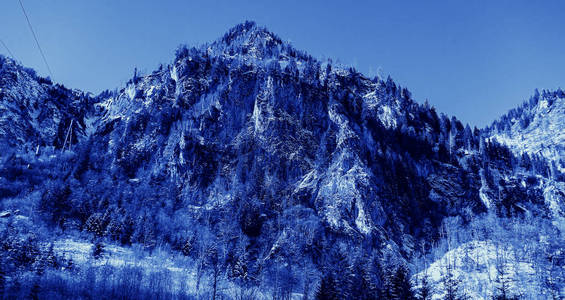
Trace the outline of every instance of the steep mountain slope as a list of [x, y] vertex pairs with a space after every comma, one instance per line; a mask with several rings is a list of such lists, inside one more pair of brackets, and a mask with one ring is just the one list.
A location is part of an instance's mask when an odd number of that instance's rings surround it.
[[[45, 180], [46, 173], [35, 174], [25, 162], [40, 155], [60, 154], [61, 148], [71, 149], [72, 145], [77, 143], [85, 138], [87, 125], [91, 120], [92, 98], [83, 92], [70, 90], [61, 85], [54, 84], [48, 79], [42, 78], [36, 75], [35, 71], [22, 67], [11, 59], [0, 56], [0, 163], [4, 166], [0, 170], [0, 198], [17, 195], [23, 190], [29, 190], [32, 186], [39, 185]], [[45, 166], [46, 171], [54, 166]]]
[[520, 155], [524, 152], [530, 154], [536, 154], [541, 155], [555, 162], [556, 166], [562, 171], [565, 170], [565, 98], [565, 94], [562, 90], [550, 91], [544, 91], [540, 94], [537, 90], [534, 96], [520, 107], [512, 110], [506, 115], [499, 120], [495, 121], [486, 131], [499, 142], [506, 144], [518, 154]]
[[[23, 68], [9, 58], [0, 57], [0, 139], [1, 148], [13, 148], [19, 151], [25, 151], [31, 149], [36, 150], [37, 146], [53, 146], [59, 148], [63, 146], [67, 134], [68, 143], [76, 143], [77, 138], [84, 134], [84, 119], [89, 105], [88, 96], [81, 92], [69, 90], [60, 85], [54, 85], [50, 80], [37, 76], [33, 70]], [[77, 122], [72, 126], [74, 133], [70, 135], [71, 121]]]
[[554, 91], [542, 91], [541, 94], [536, 90], [533, 96], [519, 107], [512, 110], [484, 130], [483, 135], [488, 139], [507, 145], [518, 158], [524, 163], [528, 163], [532, 157], [542, 157], [548, 161], [548, 169], [544, 172], [554, 179], [545, 182], [543, 190], [546, 205], [552, 213], [556, 225], [561, 231], [565, 230], [565, 212], [562, 194], [565, 189], [563, 174], [565, 167], [565, 92], [559, 89]]
[[[4, 148], [17, 153], [18, 159], [5, 159], [0, 174], [6, 192], [2, 195], [2, 208], [7, 214], [2, 234], [15, 235], [11, 220], [23, 216], [38, 221], [36, 226], [52, 226], [41, 238], [50, 239], [54, 227], [67, 239], [88, 236], [102, 242], [141, 248], [143, 253], [159, 249], [172, 255], [183, 255], [193, 261], [196, 282], [191, 293], [201, 296], [201, 277], [210, 277], [214, 285], [204, 293], [216, 294], [218, 278], [247, 292], [260, 289], [265, 297], [289, 298], [295, 293], [312, 296], [316, 287], [338, 298], [390, 297], [399, 283], [393, 280], [405, 268], [422, 271], [418, 258], [434, 251], [445, 239], [445, 222], [456, 219], [462, 228], [487, 215], [510, 219], [531, 217], [537, 220], [561, 220], [565, 195], [560, 170], [551, 173], [544, 157], [519, 157], [484, 133], [412, 100], [410, 92], [388, 79], [369, 79], [351, 68], [317, 60], [283, 42], [277, 36], [251, 22], [238, 25], [216, 42], [194, 48], [180, 47], [173, 62], [143, 76], [136, 74], [123, 88], [94, 97], [55, 86], [4, 58], [2, 73], [2, 120], [16, 120], [17, 127], [2, 121]], [[30, 258], [31, 264], [19, 264], [20, 256], [8, 255], [4, 259], [12, 275], [42, 260]], [[17, 239], [5, 239], [5, 253], [16, 253], [24, 243]], [[48, 91], [57, 91], [65, 97], [53, 97]], [[52, 118], [33, 117], [44, 111]], [[14, 136], [29, 146], [11, 142]], [[562, 242], [563, 236], [557, 235], [553, 240]], [[65, 144], [65, 133], [73, 137]]]
[[[350, 69], [332, 68], [296, 51], [263, 29], [249, 23], [233, 29], [223, 39], [200, 48], [180, 49], [174, 63], [147, 76], [133, 79], [126, 87], [98, 104], [106, 110], [102, 132], [96, 135], [96, 153], [109, 153], [100, 164], [132, 180], [145, 182], [154, 177], [173, 181], [182, 204], [201, 209], [202, 205], [214, 207], [235, 206], [245, 220], [242, 229], [248, 236], [260, 235], [264, 221], [272, 221], [285, 210], [294, 207], [312, 209], [332, 230], [352, 236], [367, 235], [382, 239], [383, 226], [408, 233], [423, 230], [433, 231], [433, 224], [449, 213], [466, 206], [478, 211], [485, 210], [476, 193], [464, 185], [478, 186], [479, 180], [472, 172], [461, 168], [461, 177], [448, 178], [459, 154], [447, 149], [439, 135], [453, 135], [450, 148], [461, 148], [463, 134], [468, 134], [468, 147], [478, 146], [478, 136], [455, 120], [440, 119], [433, 111], [425, 109], [412, 101], [407, 91], [396, 86], [392, 81], [370, 80]], [[426, 184], [431, 184], [440, 193], [449, 193], [451, 200], [435, 194], [429, 199]], [[446, 180], [455, 187], [439, 186]], [[441, 129], [442, 125], [453, 129]]]

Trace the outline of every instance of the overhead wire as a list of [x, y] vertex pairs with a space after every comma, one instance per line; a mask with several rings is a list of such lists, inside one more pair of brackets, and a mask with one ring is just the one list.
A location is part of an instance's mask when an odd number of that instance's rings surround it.
[[27, 23], [35, 41], [38, 49], [46, 66], [51, 78], [53, 78], [53, 74], [42, 49], [39, 42], [34, 30], [27, 13], [25, 9], [21, 0], [18, 0], [23, 13], [27, 21]]
[[12, 59], [16, 60], [15, 56], [12, 53], [5, 43], [1, 38], [0, 41], [0, 42], [6, 50], [8, 54], [9, 54]]

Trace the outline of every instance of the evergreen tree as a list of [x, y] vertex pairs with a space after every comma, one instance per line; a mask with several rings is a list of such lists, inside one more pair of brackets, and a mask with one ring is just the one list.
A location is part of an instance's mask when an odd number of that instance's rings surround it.
[[72, 257], [67, 261], [66, 268], [67, 270], [71, 272], [73, 272], [74, 271], [76, 267], [74, 262], [72, 258]]
[[429, 280], [427, 274], [424, 273], [421, 278], [420, 284], [420, 288], [418, 292], [418, 299], [421, 300], [427, 300], [431, 299], [431, 291], [432, 293], [431, 287], [429, 284]]
[[473, 147], [473, 134], [469, 125], [468, 124], [465, 126], [463, 138], [464, 139], [465, 147], [469, 150], [471, 150]]
[[395, 271], [391, 272], [389, 270], [389, 277], [385, 285], [385, 295], [384, 295], [387, 299], [400, 300], [408, 300], [415, 299], [414, 293], [411, 285], [409, 279], [409, 274], [407, 269], [403, 266], [398, 266]]
[[367, 257], [363, 256], [355, 260], [353, 267], [354, 275], [352, 285], [351, 296], [356, 299], [378, 299], [378, 291], [377, 286], [374, 279], [374, 267], [371, 260]]
[[4, 268], [4, 259], [0, 259], [0, 299], [3, 299], [5, 294], [6, 284], [6, 274]]
[[322, 278], [320, 284], [316, 293], [316, 299], [319, 300], [337, 300], [341, 299], [337, 296], [336, 283], [331, 272], [330, 273], [323, 277]]
[[53, 243], [50, 243], [46, 254], [44, 260], [45, 258], [45, 263], [47, 267], [53, 268], [57, 268], [59, 267], [59, 263], [56, 256], [54, 252], [54, 248]]
[[351, 292], [353, 284], [354, 273], [353, 272], [352, 266], [349, 262], [348, 256], [343, 252], [345, 250], [338, 250], [335, 256], [334, 269], [334, 273], [333, 277], [335, 278], [336, 284], [335, 288], [337, 293], [338, 298], [345, 299], [351, 297]]
[[497, 286], [496, 288], [497, 292], [493, 299], [500, 300], [514, 300], [519, 298], [511, 296], [511, 292], [510, 288], [512, 284], [512, 279], [508, 270], [508, 262], [506, 258], [504, 253], [497, 248], [496, 259], [496, 267], [497, 275], [496, 282]]
[[93, 254], [94, 259], [98, 259], [102, 257], [104, 250], [104, 246], [102, 242], [101, 241], [97, 241], [94, 246], [92, 252], [92, 256]]
[[38, 277], [34, 279], [31, 287], [29, 293], [29, 299], [36, 300], [40, 299], [40, 297], [39, 295], [41, 290], [40, 286], [39, 277]]
[[532, 169], [532, 163], [529, 155], [525, 152], [524, 152], [521, 157], [520, 162], [520, 167], [521, 167], [528, 171]]
[[216, 298], [217, 292], [218, 280], [220, 275], [221, 269], [218, 252], [216, 248], [211, 248], [208, 254], [208, 259], [207, 263], [210, 268], [211, 268], [212, 274], [212, 299], [215, 300]]
[[445, 293], [445, 300], [460, 300], [465, 298], [460, 295], [459, 286], [460, 282], [453, 273], [453, 265], [448, 261], [445, 267], [444, 273], [442, 277], [443, 285]]
[[555, 258], [552, 254], [547, 259], [551, 262], [547, 265], [546, 269], [540, 270], [542, 274], [542, 283], [544, 288], [553, 300], [562, 299], [561, 295], [560, 286], [562, 286], [565, 281], [563, 272], [561, 271], [561, 267], [555, 264]]

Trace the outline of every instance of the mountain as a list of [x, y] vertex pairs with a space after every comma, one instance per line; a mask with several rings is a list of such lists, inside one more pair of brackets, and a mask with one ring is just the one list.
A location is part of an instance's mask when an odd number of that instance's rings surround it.
[[[445, 270], [441, 262], [473, 245], [512, 245], [512, 261], [522, 260], [540, 269], [503, 286], [524, 289], [503, 292], [537, 297], [561, 292], [565, 284], [559, 274], [563, 269], [565, 179], [559, 168], [553, 168], [547, 155], [524, 155], [495, 127], [473, 129], [413, 100], [410, 92], [390, 79], [368, 78], [354, 69], [314, 59], [251, 21], [235, 26], [220, 39], [197, 47], [180, 46], [173, 61], [149, 74], [136, 74], [124, 87], [95, 96], [56, 85], [4, 57], [0, 71], [2, 117], [1, 215], [3, 260], [1, 272], [8, 297], [29, 292], [16, 283], [27, 281], [34, 296], [81, 298], [94, 292], [112, 298], [126, 297], [128, 289], [135, 289], [139, 298], [174, 297], [213, 298], [309, 298], [405, 299], [411, 295], [410, 285], [422, 293], [421, 277], [433, 271], [434, 297], [440, 297], [460, 281], [458, 293], [476, 297], [500, 295], [500, 282], [489, 280], [471, 290], [473, 277], [462, 277], [463, 271], [474, 266], [472, 257]], [[528, 124], [560, 132], [561, 119], [551, 110]], [[511, 125], [517, 137], [544, 130], [527, 130]], [[554, 139], [553, 149], [563, 149], [559, 139]], [[497, 274], [507, 279], [504, 267]], [[525, 238], [535, 246], [522, 245]], [[556, 136], [544, 133], [548, 141]]]

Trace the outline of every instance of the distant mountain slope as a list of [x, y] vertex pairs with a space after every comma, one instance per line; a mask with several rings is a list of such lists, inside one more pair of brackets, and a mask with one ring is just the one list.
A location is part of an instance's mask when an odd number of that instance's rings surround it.
[[531, 154], [538, 154], [554, 161], [561, 171], [565, 171], [565, 94], [562, 90], [550, 91], [543, 90], [541, 94], [536, 91], [535, 95], [527, 102], [518, 108], [512, 110], [491, 125], [486, 130], [492, 138], [511, 147], [518, 154], [525, 152]]
[[[89, 96], [79, 91], [72, 91], [58, 84], [54, 84], [48, 79], [42, 78], [36, 75], [35, 71], [20, 66], [11, 59], [0, 56], [0, 144], [10, 148], [14, 147], [19, 150], [26, 148], [36, 150], [37, 146], [53, 146], [59, 148], [65, 143], [65, 135], [68, 134], [68, 143], [76, 143], [78, 137], [84, 134], [84, 117], [89, 106]], [[69, 129], [74, 119], [72, 138], [70, 134]]]

